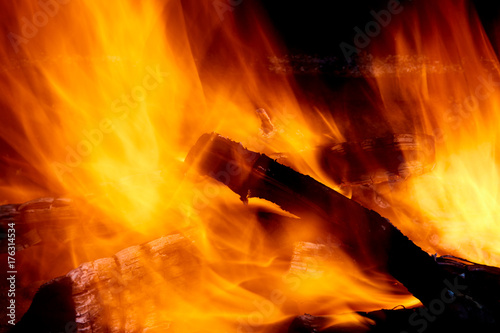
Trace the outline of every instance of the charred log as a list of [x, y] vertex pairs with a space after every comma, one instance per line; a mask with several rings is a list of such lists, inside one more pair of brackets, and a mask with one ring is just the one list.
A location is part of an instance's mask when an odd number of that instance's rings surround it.
[[[112, 257], [99, 259], [92, 262], [85, 263], [70, 272], [43, 285], [37, 293], [30, 308], [11, 332], [66, 332], [69, 325], [73, 332], [136, 332], [155, 328], [159, 331], [171, 324], [162, 319], [158, 298], [160, 294], [154, 293], [156, 285], [171, 285], [174, 289], [189, 290], [190, 284], [198, 282], [196, 271], [200, 264], [192, 245], [191, 241], [179, 234], [169, 235], [145, 244], [126, 248]], [[147, 308], [141, 311], [138, 307]], [[145, 312], [149, 317], [144, 318]]]
[[[64, 242], [68, 240], [76, 234], [82, 234], [82, 232], [74, 232], [75, 228], [81, 228], [84, 224], [88, 224], [89, 219], [85, 219], [81, 214], [81, 210], [77, 210], [72, 200], [67, 198], [63, 198], [43, 197], [20, 204], [12, 204], [0, 206], [0, 233], [6, 234], [9, 224], [14, 224], [16, 231], [16, 251], [20, 251], [29, 247], [44, 242]], [[7, 240], [4, 238], [0, 238], [0, 253], [7, 253]], [[80, 209], [84, 204], [80, 203]], [[95, 228], [97, 232], [101, 228]]]
[[[312, 316], [303, 322], [297, 318], [290, 328], [290, 332], [394, 332], [418, 330], [409, 320], [421, 311], [433, 311], [438, 301], [446, 305], [435, 321], [428, 323], [430, 332], [452, 327], [473, 327], [484, 332], [497, 330], [500, 287], [500, 269], [481, 265], [450, 257], [434, 258], [415, 245], [387, 220], [376, 213], [343, 196], [311, 178], [282, 165], [266, 156], [246, 150], [241, 145], [217, 135], [204, 135], [193, 148], [186, 160], [197, 165], [200, 170], [227, 185], [245, 201], [255, 196], [274, 202], [286, 210], [305, 219], [317, 220], [321, 229], [335, 236], [343, 250], [351, 255], [357, 263], [368, 271], [377, 270], [387, 272], [399, 281], [427, 307], [407, 310], [383, 310], [371, 313], [358, 313], [370, 321], [351, 327], [347, 326], [325, 327], [325, 322]], [[16, 327], [18, 331], [32, 331], [32, 322], [44, 318], [41, 332], [62, 331], [61, 327], [75, 324], [80, 332], [101, 332], [142, 331], [146, 321], [131, 314], [135, 304], [148, 307], [151, 317], [146, 320], [149, 329], [160, 329], [170, 326], [157, 314], [158, 302], [153, 294], [137, 292], [137, 281], [152, 286], [164, 284], [178, 286], [180, 290], [189, 290], [190, 283], [197, 283], [197, 273], [200, 262], [190, 240], [180, 235], [172, 235], [141, 245], [128, 248], [111, 257], [83, 264], [62, 277], [52, 280], [40, 289], [29, 311]], [[36, 204], [3, 206], [4, 217], [22, 222], [21, 216], [29, 211], [44, 210], [47, 203], [42, 200]], [[268, 225], [270, 234], [281, 232], [281, 223]], [[30, 221], [40, 221], [35, 212]], [[151, 270], [157, 273], [155, 279], [148, 274]], [[442, 297], [453, 301], [445, 304]], [[45, 316], [48, 310], [53, 316]]]
[[[341, 240], [345, 249], [357, 260], [368, 265], [376, 263], [384, 271], [386, 263], [389, 272], [407, 287], [410, 292], [425, 303], [435, 298], [445, 286], [443, 285], [444, 275], [434, 259], [414, 244], [387, 220], [375, 212], [367, 209], [311, 178], [278, 163], [266, 156], [246, 150], [243, 146], [216, 134], [202, 136], [187, 157], [186, 162], [196, 162], [201, 172], [223, 182], [245, 201], [253, 196], [274, 202], [284, 209], [300, 217], [314, 216], [324, 221], [325, 228]], [[227, 172], [232, 170], [234, 175], [223, 179], [217, 176]]]
[[320, 151], [320, 158], [326, 171], [337, 184], [346, 185], [364, 185], [403, 180], [411, 176], [418, 176], [431, 170], [435, 162], [435, 151], [433, 138], [427, 135], [405, 134], [395, 134], [385, 137], [369, 139], [359, 142], [346, 142], [322, 147]]
[[[223, 183], [240, 196], [244, 202], [253, 197], [265, 199], [277, 204], [283, 209], [301, 217], [313, 217], [322, 222], [322, 228], [340, 239], [343, 249], [353, 257], [361, 267], [387, 272], [400, 282], [427, 307], [431, 306], [445, 294], [459, 299], [449, 310], [452, 317], [459, 321], [472, 319], [476, 323], [490, 325], [496, 320], [490, 310], [484, 308], [470, 297], [456, 291], [444, 272], [435, 259], [413, 243], [386, 219], [375, 212], [363, 207], [310, 177], [306, 176], [278, 163], [267, 156], [247, 150], [242, 145], [216, 134], [205, 134], [200, 138], [187, 157], [186, 162], [195, 165], [202, 174], [206, 174]], [[471, 313], [466, 319], [462, 315], [463, 311]]]

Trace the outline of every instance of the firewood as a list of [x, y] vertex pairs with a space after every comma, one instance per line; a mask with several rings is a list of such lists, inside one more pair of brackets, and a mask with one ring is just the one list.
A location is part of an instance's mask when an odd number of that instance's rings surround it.
[[[498, 323], [485, 324], [471, 317], [475, 315], [481, 315], [481, 311], [473, 311], [460, 313], [462, 317], [470, 320], [453, 320], [448, 313], [435, 314], [422, 306], [411, 308], [405, 308], [397, 305], [394, 309], [385, 309], [368, 312], [359, 312], [353, 313], [359, 316], [359, 320], [340, 325], [332, 324], [336, 316], [317, 316], [306, 314], [297, 317], [292, 321], [288, 333], [297, 332], [305, 333], [310, 332], [347, 332], [351, 333], [372, 332], [395, 333], [407, 332], [412, 333], [423, 332], [436, 333], [452, 331], [462, 332], [498, 332], [500, 328]], [[446, 271], [447, 279], [451, 281], [457, 280], [460, 285], [467, 286], [467, 294], [480, 301], [488, 309], [498, 314], [500, 310], [500, 268], [474, 263], [464, 259], [448, 256], [436, 257], [436, 262]]]
[[190, 240], [179, 233], [160, 238], [145, 244], [126, 248], [112, 257], [104, 258], [85, 263], [70, 272], [43, 285], [37, 293], [29, 310], [11, 332], [63, 332], [68, 324], [75, 323], [79, 332], [142, 332], [146, 322], [149, 329], [156, 327], [161, 331], [161, 327], [170, 325], [161, 318], [162, 305], [166, 302], [159, 301], [155, 286], [171, 286], [172, 290], [187, 291], [193, 283], [200, 283], [197, 273], [200, 263]]
[[[335, 316], [315, 316], [308, 314], [297, 316], [292, 322], [288, 330], [288, 333], [385, 333], [417, 333], [417, 327], [412, 326], [408, 320], [411, 315], [418, 312], [421, 308], [408, 309], [400, 308], [401, 309], [383, 310], [379, 310], [371, 312], [356, 312], [359, 321], [354, 321], [341, 324], [330, 324], [335, 321]], [[433, 323], [424, 330], [428, 333], [433, 333], [448, 332], [446, 328], [440, 330]]]
[[[9, 223], [14, 223], [16, 231], [16, 251], [20, 251], [31, 246], [38, 244], [44, 240], [53, 239], [57, 238], [57, 242], [63, 242], [73, 233], [67, 232], [71, 227], [77, 225], [82, 222], [82, 215], [75, 208], [70, 199], [64, 198], [43, 197], [20, 204], [12, 204], [0, 206], [0, 233], [4, 233], [8, 228]], [[0, 253], [5, 253], [7, 249], [6, 239], [0, 238]]]
[[366, 185], [403, 180], [411, 176], [417, 176], [428, 172], [433, 168], [435, 161], [435, 152], [433, 136], [412, 134], [394, 134], [386, 137], [368, 139], [358, 142], [346, 142], [323, 146], [320, 151], [321, 158], [325, 170], [338, 185]]
[[[10, 204], [0, 206], [0, 234], [6, 234], [9, 223], [14, 223], [16, 231], [16, 251], [20, 251], [43, 242], [48, 245], [52, 243], [63, 243], [79, 237], [83, 239], [91, 232], [93, 236], [106, 236], [114, 232], [106, 226], [106, 218], [103, 214], [99, 214], [95, 209], [87, 209], [88, 203], [67, 198], [42, 197], [20, 204]], [[0, 253], [6, 253], [7, 249], [7, 239], [4, 237], [0, 237]], [[93, 211], [92, 215], [85, 214], [84, 211]]]
[[[480, 297], [485, 290], [480, 288], [481, 279], [489, 280], [488, 288], [495, 288], [495, 275], [500, 274], [496, 269], [449, 258], [443, 261], [430, 256], [415, 245], [387, 220], [318, 182], [276, 162], [266, 156], [246, 150], [241, 145], [213, 134], [203, 136], [185, 159], [189, 163], [194, 163], [203, 172], [222, 182], [240, 195], [243, 202], [253, 197], [263, 198], [274, 202], [286, 210], [309, 221], [314, 219], [319, 221], [319, 228], [335, 236], [334, 243], [350, 254], [357, 263], [368, 271], [375, 269], [388, 272], [397, 279], [428, 307], [444, 293], [455, 296], [456, 300], [439, 319], [439, 323], [453, 322], [455, 326], [464, 327], [463, 322], [486, 331], [497, 323], [497, 316], [492, 314], [496, 308], [494, 302], [495, 297]], [[128, 248], [111, 257], [83, 264], [62, 277], [52, 280], [41, 288], [28, 312], [16, 326], [14, 332], [35, 331], [39, 332], [64, 331], [64, 326], [73, 321], [77, 323], [79, 332], [105, 332], [141, 331], [146, 328], [159, 330], [166, 329], [171, 325], [162, 314], [168, 310], [152, 291], [155, 287], [169, 285], [179, 290], [188, 292], [193, 284], [200, 283], [199, 269], [201, 262], [194, 247], [189, 239], [180, 235], [171, 235], [145, 244]], [[445, 282], [462, 275], [469, 276], [468, 280], [458, 282], [473, 286], [474, 292], [455, 293]], [[51, 200], [41, 200], [34, 205], [26, 205], [20, 210], [18, 206], [3, 209], [16, 218], [29, 207], [43, 207]], [[311, 246], [304, 243], [291, 263], [291, 270], [300, 268], [299, 256], [309, 256]], [[275, 218], [271, 218], [272, 223], [266, 224], [269, 235], [278, 235], [285, 221], [274, 223]], [[150, 317], [143, 319], [144, 311], [134, 311], [137, 306], [145, 308]], [[139, 282], [148, 286], [147, 292], [137, 291]], [[403, 318], [398, 311], [393, 317]], [[418, 310], [413, 309], [405, 314], [412, 314]], [[324, 250], [324, 244], [316, 250]]]
[[[498, 325], [480, 325], [473, 322], [467, 322], [451, 320], [446, 316], [438, 317], [434, 316], [426, 309], [422, 306], [413, 308], [384, 309], [370, 312], [358, 312], [354, 314], [359, 315], [359, 321], [355, 321], [336, 325], [331, 325], [331, 320], [336, 316], [315, 316], [308, 314], [297, 316], [292, 322], [287, 333], [393, 333], [418, 333], [422, 332], [431, 333], [454, 332], [469, 332], [496, 333], [500, 328]], [[432, 320], [424, 320], [428, 314]], [[427, 313], [427, 315], [422, 315], [422, 313]]]
[[[322, 56], [306, 54], [292, 54], [281, 56], [272, 56], [268, 58], [268, 69], [272, 72], [278, 74], [289, 74], [331, 75], [337, 78], [380, 77], [391, 77], [397, 74], [410, 75], [420, 74], [424, 70], [429, 75], [440, 75], [452, 73], [456, 73], [463, 70], [461, 64], [451, 64], [442, 62], [438, 62], [423, 55], [388, 55], [382, 58], [376, 57], [373, 54], [363, 53], [358, 56], [353, 57], [353, 62], [349, 63], [342, 57], [338, 57], [330, 55]], [[496, 60], [490, 59], [481, 59], [481, 64], [489, 69]]]
[[377, 213], [365, 208], [315, 180], [278, 163], [265, 155], [247, 150], [242, 145], [216, 134], [204, 134], [193, 147], [186, 158], [186, 162], [196, 166], [199, 172], [209, 176], [223, 183], [240, 196], [244, 202], [253, 197], [265, 199], [275, 203], [283, 209], [301, 217], [315, 217], [321, 224], [324, 231], [334, 234], [342, 243], [343, 249], [353, 257], [361, 267], [388, 273], [403, 284], [407, 289], [427, 307], [431, 306], [445, 293], [461, 299], [453, 303], [450, 316], [455, 317], [459, 321], [465, 319], [460, 317], [462, 311], [470, 311], [471, 315], [464, 320], [472, 319], [481, 324], [488, 325], [496, 320], [488, 309], [481, 308], [481, 304], [462, 294], [457, 293], [446, 279], [445, 273], [434, 258], [417, 246], [388, 221]]
[[468, 286], [467, 294], [487, 307], [496, 311], [500, 311], [500, 268], [476, 263], [464, 259], [451, 256], [442, 256], [436, 258], [437, 263], [445, 270], [446, 274], [450, 280], [455, 277], [459, 277], [461, 283]]
[[[247, 150], [237, 143], [216, 134], [202, 135], [185, 160], [189, 163], [195, 162], [201, 173], [209, 175], [222, 182], [241, 197], [244, 202], [253, 196], [274, 202], [284, 209], [300, 217], [313, 216], [324, 221], [325, 231], [329, 231], [341, 240], [343, 245], [356, 260], [383, 268], [387, 265], [388, 271], [408, 288], [412, 294], [424, 302], [432, 300], [441, 289], [444, 276], [433, 258], [416, 246], [388, 221], [373, 211], [367, 209], [311, 178], [278, 163], [266, 156]], [[233, 171], [233, 175], [224, 179], [217, 177], [227, 170]]]

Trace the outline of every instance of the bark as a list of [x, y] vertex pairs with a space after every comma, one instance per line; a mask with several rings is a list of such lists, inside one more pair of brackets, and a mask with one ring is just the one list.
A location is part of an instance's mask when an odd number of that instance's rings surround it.
[[462, 311], [469, 311], [477, 322], [488, 323], [495, 321], [494, 315], [487, 310], [477, 311], [482, 305], [461, 293], [457, 293], [450, 284], [444, 271], [438, 264], [435, 259], [417, 246], [388, 221], [377, 213], [363, 207], [310, 177], [306, 176], [278, 163], [267, 156], [247, 150], [242, 145], [216, 134], [204, 134], [191, 150], [186, 159], [187, 163], [195, 165], [199, 172], [210, 176], [223, 183], [240, 196], [244, 202], [253, 197], [265, 199], [275, 203], [283, 209], [303, 218], [313, 218], [320, 222], [320, 229], [335, 235], [342, 242], [342, 248], [355, 259], [360, 267], [364, 267], [368, 271], [375, 270], [387, 272], [400, 282], [427, 307], [431, 306], [445, 294], [450, 294], [460, 298], [453, 306], [447, 309], [459, 320]]
[[[222, 182], [240, 195], [243, 201], [256, 197], [267, 199], [307, 221], [317, 221], [319, 229], [335, 237], [335, 243], [351, 256], [358, 264], [369, 272], [375, 269], [389, 273], [432, 310], [444, 294], [454, 299], [432, 323], [432, 328], [473, 327], [487, 332], [497, 328], [500, 293], [500, 269], [477, 264], [451, 257], [434, 258], [417, 247], [386, 219], [311, 178], [282, 165], [263, 155], [246, 150], [241, 145], [220, 136], [213, 134], [202, 136], [185, 161], [196, 165], [200, 171]], [[151, 242], [122, 250], [114, 256], [83, 264], [65, 275], [49, 282], [40, 288], [29, 310], [12, 332], [63, 332], [76, 325], [79, 332], [111, 332], [165, 330], [173, 324], [164, 318], [165, 305], [155, 291], [166, 285], [187, 294], [191, 286], [201, 282], [200, 269], [201, 262], [194, 247], [189, 239], [178, 234], [160, 238]], [[422, 308], [406, 310], [383, 310], [371, 313], [359, 313], [372, 321], [353, 327], [323, 327], [311, 317], [313, 327], [309, 331], [306, 325], [293, 321], [290, 332], [312, 332], [322, 330], [326, 332], [400, 332], [403, 328], [410, 332], [417, 327], [409, 322], [411, 315], [428, 309]], [[67, 205], [54, 205], [54, 200], [42, 199], [22, 205], [8, 205], [0, 207], [2, 220], [14, 220], [22, 224], [39, 225], [51, 220], [56, 215], [72, 223], [79, 220]], [[266, 215], [263, 222], [270, 235], [278, 237], [285, 227]], [[292, 258], [290, 270], [300, 268], [301, 262]], [[328, 245], [323, 244], [320, 248], [313, 247], [317, 253]], [[309, 256], [308, 246], [300, 255]], [[450, 282], [460, 286], [450, 288]]]
[[11, 332], [65, 332], [69, 326], [74, 327], [72, 331], [85, 332], [141, 332], [147, 329], [165, 329], [171, 324], [161, 316], [163, 304], [162, 299], [168, 299], [169, 295], [159, 295], [156, 287], [161, 286], [165, 291], [165, 286], [169, 286], [171, 290], [188, 291], [193, 283], [199, 283], [198, 270], [200, 263], [190, 240], [179, 234], [169, 235], [142, 245], [132, 246], [121, 251], [112, 257], [104, 258], [83, 264], [70, 272], [43, 285], [37, 293], [29, 310]]
[[[22, 204], [12, 204], [0, 206], [0, 233], [6, 233], [8, 225], [14, 223], [16, 232], [16, 251], [20, 251], [29, 247], [40, 243], [44, 241], [64, 242], [74, 235], [80, 233], [70, 232], [71, 229], [82, 225], [89, 222], [81, 215], [81, 210], [77, 210], [71, 199], [63, 198], [44, 197], [29, 201]], [[0, 238], [0, 253], [6, 253], [7, 249], [7, 238]]]
[[390, 310], [386, 309], [368, 312], [356, 312], [359, 316], [359, 322], [331, 325], [332, 317], [316, 316], [306, 314], [296, 317], [290, 325], [288, 332], [293, 333], [321, 332], [326, 333], [342, 332], [357, 333], [398, 333], [405, 332], [409, 333], [426, 332], [432, 333], [449, 332], [498, 332], [500, 328], [499, 322], [491, 323], [484, 320], [492, 311], [498, 319], [500, 296], [499, 292], [500, 282], [500, 268], [475, 263], [459, 258], [446, 256], [436, 258], [437, 263], [445, 270], [449, 281], [457, 281], [457, 285], [466, 287], [464, 293], [485, 305], [481, 308], [472, 308], [467, 311], [458, 297], [450, 304], [461, 310], [459, 321], [449, 312], [440, 312], [436, 300], [433, 308], [427, 309], [422, 306], [409, 309], [399, 308]]
[[435, 163], [435, 150], [433, 137], [427, 135], [405, 134], [394, 134], [385, 137], [369, 139], [359, 142], [345, 142], [322, 147], [320, 154], [324, 169], [337, 184], [346, 185], [366, 185], [384, 182], [393, 182], [403, 180], [411, 176], [417, 176], [430, 171]]

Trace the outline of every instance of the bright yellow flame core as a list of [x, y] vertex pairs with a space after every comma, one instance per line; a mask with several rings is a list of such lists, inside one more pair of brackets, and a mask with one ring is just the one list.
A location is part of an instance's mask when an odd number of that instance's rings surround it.
[[[305, 312], [327, 314], [415, 304], [415, 300], [383, 277], [367, 276], [342, 253], [316, 256], [312, 265], [306, 252], [322, 245], [295, 242], [294, 256], [300, 266], [288, 268], [282, 258], [290, 253], [268, 241], [251, 208], [243, 208], [234, 194], [214, 182], [184, 174], [183, 158], [201, 133], [217, 131], [257, 151], [297, 153], [310, 162], [305, 171], [321, 178], [322, 171], [315, 162], [313, 149], [321, 139], [306, 127], [292, 89], [293, 83], [285, 78], [271, 79], [259, 76], [247, 62], [255, 52], [272, 55], [274, 41], [265, 35], [265, 26], [255, 26], [254, 36], [246, 46], [232, 33], [235, 23], [228, 11], [222, 19], [210, 0], [195, 9], [184, 9], [180, 2], [130, 1], [72, 1], [59, 7], [59, 11], [32, 37], [19, 45], [18, 59], [6, 63], [1, 84], [6, 111], [1, 137], [25, 160], [27, 166], [44, 180], [32, 179], [46, 191], [84, 198], [108, 217], [113, 237], [88, 236], [90, 240], [82, 252], [74, 242], [74, 265], [109, 254], [133, 244], [130, 235], [141, 241], [182, 229], [196, 230], [196, 246], [203, 255], [203, 284], [189, 296], [173, 295], [164, 320], [184, 320], [189, 330], [213, 328], [217, 332], [247, 326], [258, 320], [260, 324], [277, 322], [287, 316]], [[427, 250], [456, 254], [469, 259], [499, 265], [498, 224], [498, 103], [498, 63], [476, 19], [471, 21], [463, 4], [450, 14], [438, 5], [441, 16], [428, 12], [430, 33], [421, 35], [424, 14], [417, 11], [410, 30], [394, 28], [397, 54], [395, 76], [372, 79], [382, 97], [381, 112], [388, 114], [397, 132], [399, 124], [411, 124], [415, 131], [436, 135], [437, 141], [437, 164], [433, 173], [411, 180], [387, 197], [393, 205], [413, 208], [395, 211], [395, 223]], [[202, 68], [204, 57], [211, 58], [214, 44], [230, 50], [221, 59], [231, 59], [231, 66], [213, 71]], [[272, 139], [261, 135], [255, 107], [271, 108], [276, 134]], [[6, 182], [2, 184], [6, 200], [31, 199], [36, 191]], [[416, 73], [405, 74], [404, 56], [421, 54], [427, 59]], [[40, 8], [32, 4], [11, 6], [17, 17], [31, 18]], [[395, 95], [413, 103], [410, 112], [395, 102]], [[260, 306], [271, 308], [266, 316], [255, 318]], [[336, 138], [342, 138], [335, 123], [329, 125]], [[453, 39], [443, 40], [440, 31], [446, 31]], [[22, 32], [24, 22], [9, 27]], [[4, 50], [3, 59], [11, 58], [11, 51]], [[486, 71], [483, 59], [493, 60]], [[459, 66], [457, 70], [447, 68], [448, 63]], [[453, 24], [460, 19], [471, 24]]]

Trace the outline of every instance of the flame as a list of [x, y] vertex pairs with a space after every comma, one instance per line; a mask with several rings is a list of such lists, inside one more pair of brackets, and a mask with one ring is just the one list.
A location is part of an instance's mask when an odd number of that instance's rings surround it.
[[[175, 0], [109, 3], [101, 1], [55, 0], [46, 8], [34, 1], [4, 5], [3, 39], [1, 83], [3, 112], [0, 139], [7, 152], [0, 160], [12, 170], [0, 183], [3, 202], [25, 201], [46, 194], [72, 197], [86, 203], [80, 207], [90, 217], [87, 232], [44, 254], [28, 248], [25, 262], [43, 262], [27, 268], [39, 279], [57, 276], [87, 261], [109, 256], [126, 247], [180, 231], [189, 235], [196, 248], [193, 255], [199, 258], [199, 275], [188, 290], [178, 291], [175, 285], [156, 283], [127, 291], [127, 296], [139, 303], [131, 311], [143, 327], [152, 319], [147, 296], [172, 295], [168, 300], [157, 301], [157, 321], [174, 323], [176, 331], [253, 331], [306, 312], [327, 315], [417, 304], [416, 300], [386, 275], [374, 276], [361, 269], [333, 243], [305, 222], [276, 241], [259, 219], [263, 212], [294, 225], [295, 219], [271, 204], [254, 200], [244, 207], [231, 191], [214, 181], [185, 173], [184, 157], [201, 133], [216, 131], [242, 143], [250, 149], [270, 154], [288, 152], [296, 168], [330, 185], [313, 149], [325, 140], [306, 121], [311, 114], [326, 124], [328, 137], [343, 141], [341, 128], [315, 106], [302, 106], [294, 93], [295, 83], [291, 77], [267, 74], [266, 57], [277, 56], [284, 50], [257, 6], [239, 2], [229, 5], [211, 1], [194, 4]], [[394, 132], [411, 131], [435, 135], [437, 142], [437, 163], [432, 173], [409, 180], [385, 196], [393, 206], [393, 221], [425, 249], [498, 265], [496, 226], [498, 207], [498, 138], [495, 133], [497, 122], [498, 62], [476, 16], [461, 1], [451, 12], [439, 2], [435, 13], [428, 3], [406, 11], [413, 20], [395, 21], [385, 33], [391, 35], [381, 46], [392, 45], [396, 55], [393, 75], [367, 77], [380, 97], [379, 110], [389, 118]], [[52, 266], [50, 256], [66, 252], [72, 257]], [[157, 272], [151, 271], [150, 281], [162, 281]], [[373, 45], [377, 58], [385, 55]], [[402, 107], [398, 100], [408, 101], [408, 107]], [[410, 70], [406, 63], [421, 64]], [[95, 231], [105, 226], [106, 234]], [[464, 24], [454, 24], [458, 16]]]
[[[386, 193], [385, 197], [394, 207], [394, 222], [412, 239], [431, 253], [451, 254], [481, 263], [498, 266], [499, 260], [498, 218], [500, 213], [498, 156], [499, 138], [497, 134], [498, 119], [500, 76], [498, 60], [475, 11], [467, 1], [430, 3], [425, 1], [418, 6], [407, 4], [405, 19], [395, 20], [381, 43], [374, 45], [374, 71], [380, 63], [393, 64], [392, 73], [368, 78], [380, 98], [380, 108], [388, 118], [395, 132], [409, 131], [434, 135], [436, 143], [436, 163], [432, 172], [421, 177], [416, 177]], [[382, 46], [387, 46], [398, 56], [388, 57]]]

